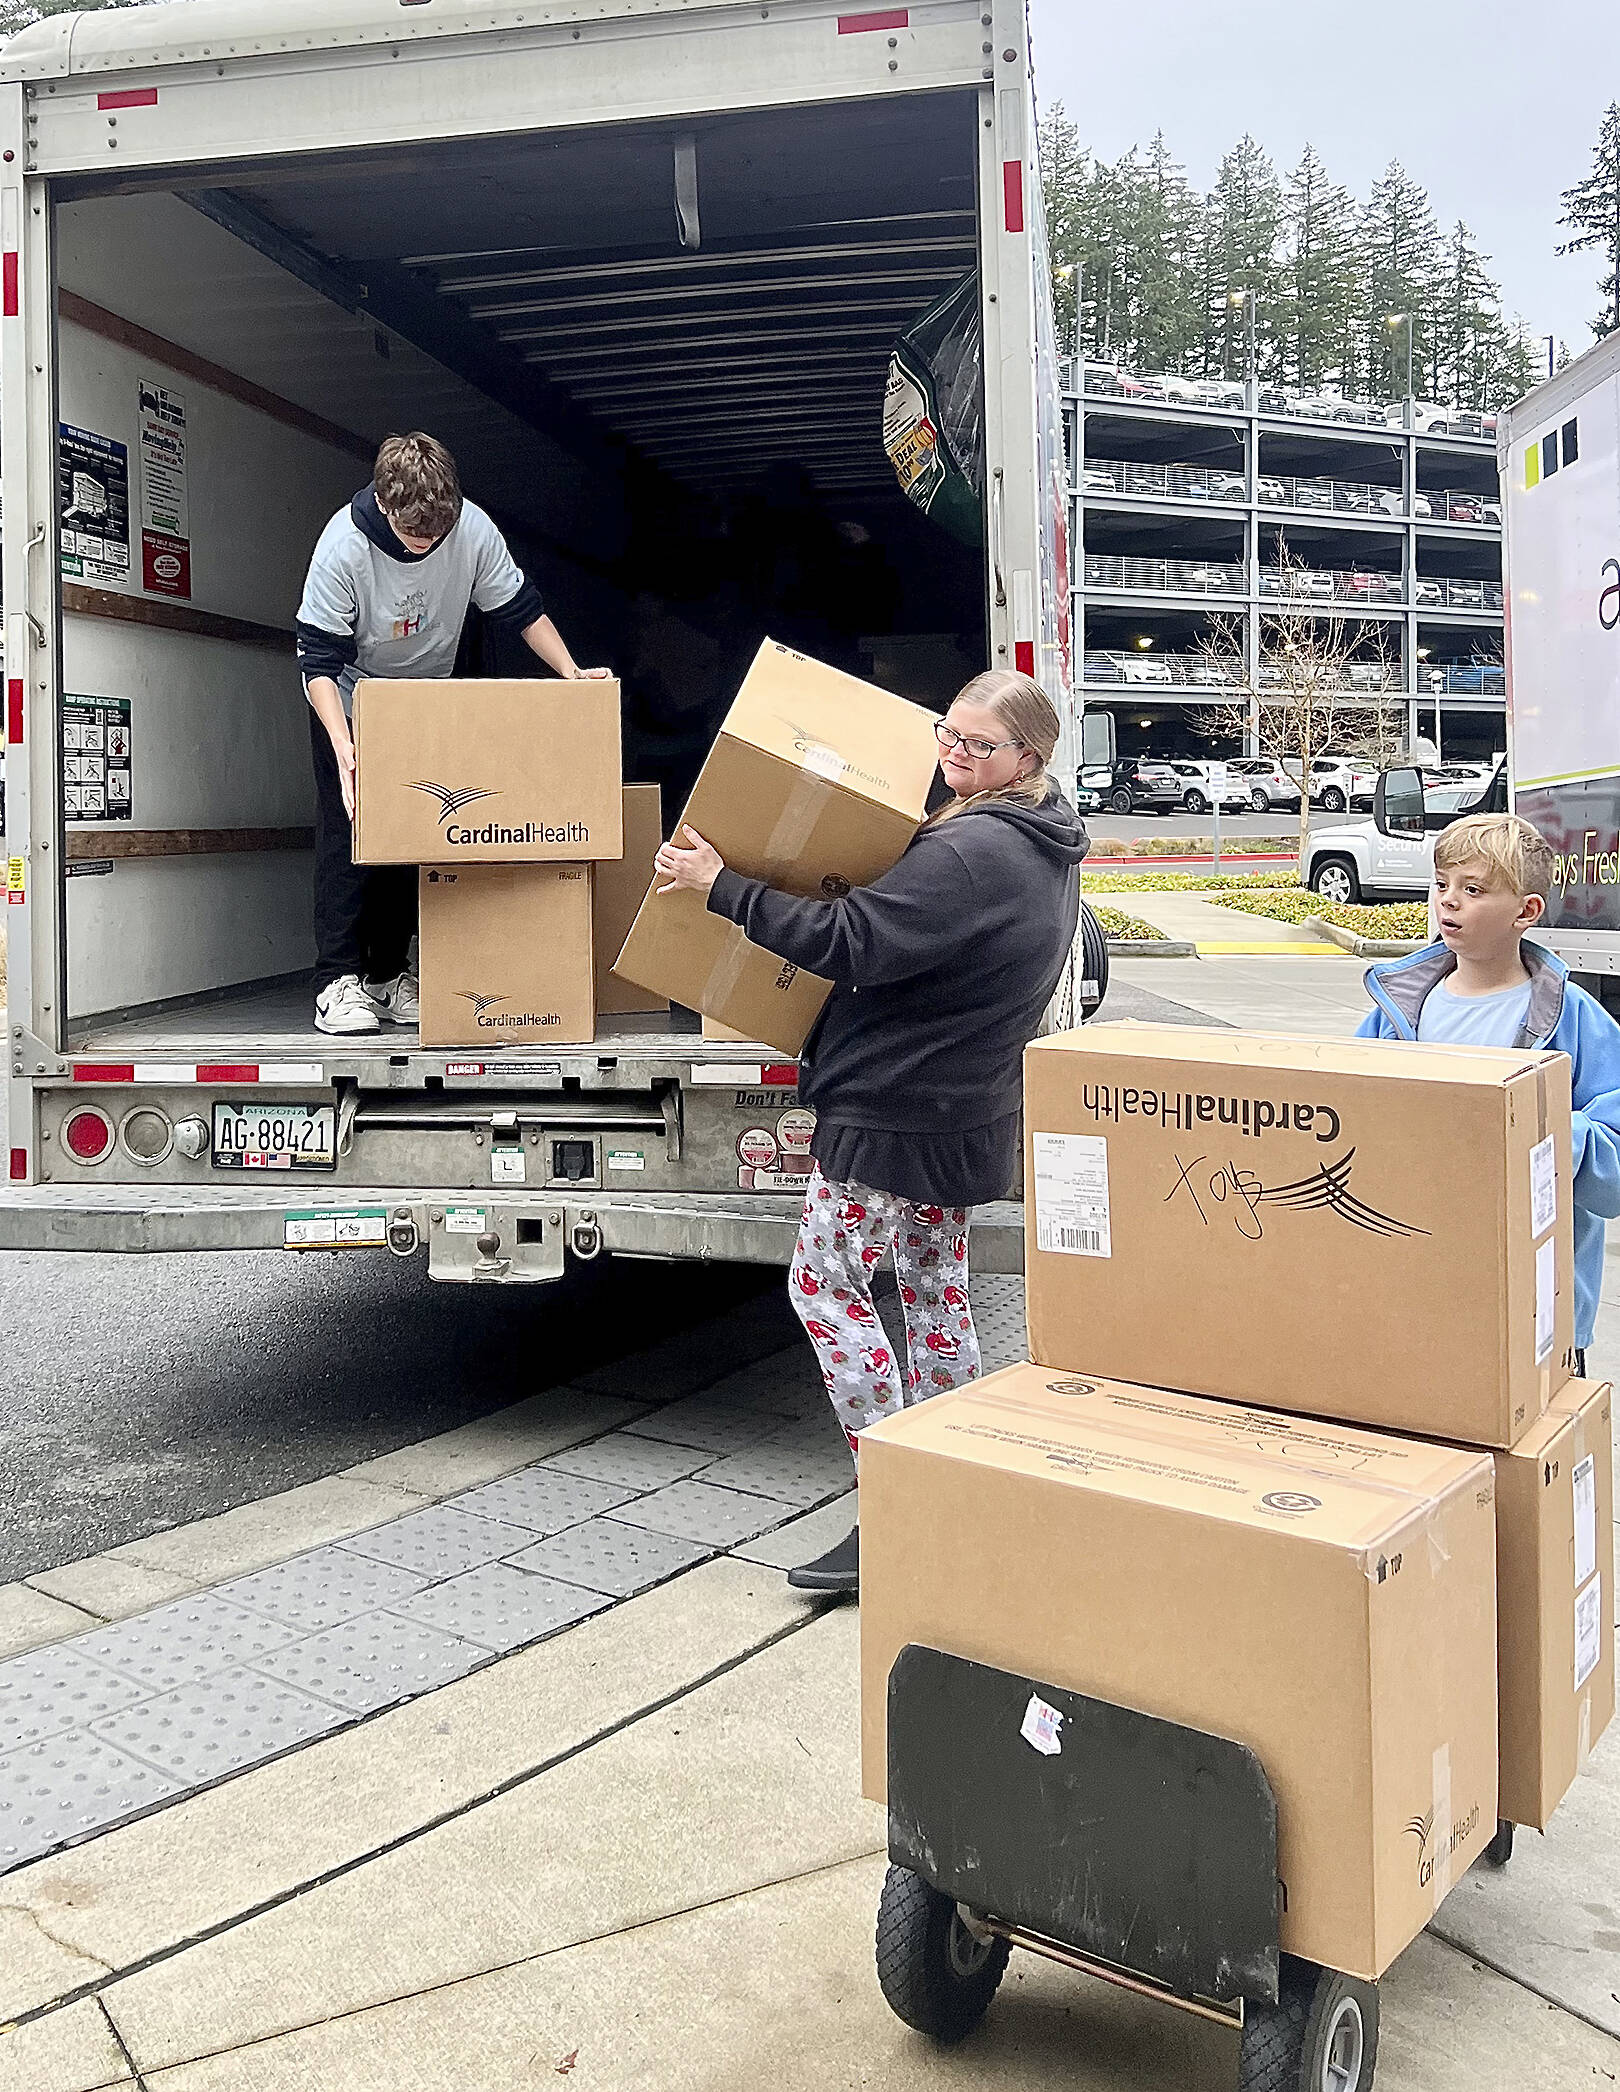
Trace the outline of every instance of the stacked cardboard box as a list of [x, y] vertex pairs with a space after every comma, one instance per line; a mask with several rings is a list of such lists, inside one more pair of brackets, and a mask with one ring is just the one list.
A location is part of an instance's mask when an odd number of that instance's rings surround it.
[[1032, 1362], [889, 1420], [862, 1440], [864, 1775], [870, 1796], [885, 1792], [884, 1684], [897, 1649], [912, 1640], [1238, 1739], [1256, 1750], [1278, 1795], [1283, 1948], [1370, 1979], [1384, 1972], [1505, 1818], [1542, 1827], [1613, 1714], [1611, 1391], [1572, 1380], [1573, 1285], [1569, 1063], [1562, 1057], [1113, 1025], [1037, 1042], [1026, 1056], [1027, 1301]]
[[356, 862], [418, 864], [423, 1045], [488, 1049], [514, 1044], [590, 1042], [598, 1013], [655, 1010], [668, 1005], [610, 971], [641, 898], [662, 836], [659, 787], [620, 783], [619, 686], [611, 682], [363, 682], [356, 691], [354, 725], [357, 754]]

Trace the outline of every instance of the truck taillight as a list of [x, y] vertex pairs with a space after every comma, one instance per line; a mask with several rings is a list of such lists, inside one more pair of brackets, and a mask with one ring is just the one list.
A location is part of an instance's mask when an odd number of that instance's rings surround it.
[[114, 1136], [112, 1123], [106, 1114], [95, 1106], [80, 1106], [71, 1113], [64, 1124], [62, 1138], [70, 1154], [81, 1163], [95, 1163], [104, 1159], [112, 1147]]

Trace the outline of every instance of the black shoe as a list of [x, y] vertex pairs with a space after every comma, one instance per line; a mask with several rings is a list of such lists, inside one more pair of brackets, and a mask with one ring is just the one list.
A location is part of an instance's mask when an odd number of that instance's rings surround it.
[[817, 1592], [859, 1594], [859, 1530], [857, 1525], [846, 1537], [822, 1557], [788, 1571], [787, 1580], [791, 1587]]

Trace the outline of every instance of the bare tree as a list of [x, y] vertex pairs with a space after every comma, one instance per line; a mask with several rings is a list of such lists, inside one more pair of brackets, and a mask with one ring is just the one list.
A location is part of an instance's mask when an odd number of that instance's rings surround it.
[[1331, 753], [1385, 765], [1401, 751], [1404, 709], [1382, 693], [1399, 687], [1399, 642], [1388, 620], [1350, 620], [1337, 608], [1319, 607], [1318, 583], [1279, 537], [1275, 587], [1278, 607], [1259, 612], [1257, 662], [1251, 665], [1242, 618], [1225, 613], [1214, 616], [1197, 648], [1206, 680], [1228, 686], [1231, 698], [1191, 717], [1196, 733], [1226, 742], [1257, 730], [1259, 753], [1279, 761], [1301, 785], [1298, 834], [1301, 863], [1308, 851], [1310, 830], [1309, 780], [1312, 761]]

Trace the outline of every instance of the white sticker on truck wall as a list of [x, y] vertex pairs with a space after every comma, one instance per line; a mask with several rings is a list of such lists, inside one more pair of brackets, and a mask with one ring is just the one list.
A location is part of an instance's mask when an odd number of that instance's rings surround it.
[[1553, 1226], [1556, 1216], [1556, 1180], [1554, 1142], [1550, 1136], [1532, 1147], [1530, 1154], [1530, 1175], [1532, 1218], [1532, 1239], [1538, 1238]]
[[1111, 1226], [1106, 1139], [1102, 1137], [1038, 1133], [1033, 1136], [1037, 1248], [1044, 1252], [1111, 1258]]
[[1550, 1238], [1537, 1247], [1535, 1261], [1536, 1288], [1535, 1323], [1535, 1361], [1538, 1366], [1548, 1358], [1554, 1346], [1556, 1311], [1556, 1283], [1555, 1238]]

